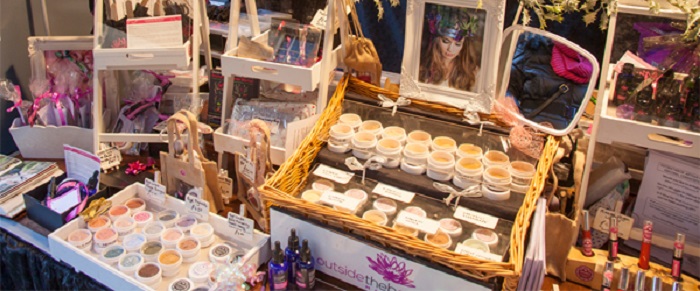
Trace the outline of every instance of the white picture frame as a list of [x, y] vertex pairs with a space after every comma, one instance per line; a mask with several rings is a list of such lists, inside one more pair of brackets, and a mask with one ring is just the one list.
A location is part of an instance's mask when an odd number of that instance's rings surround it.
[[[402, 63], [400, 95], [404, 97], [438, 103], [464, 109], [465, 113], [470, 112], [490, 113], [493, 102], [496, 96], [496, 76], [502, 37], [505, 5], [505, 0], [484, 1], [481, 8], [477, 0], [408, 0], [407, 4], [404, 54]], [[459, 83], [448, 77], [443, 77], [441, 81], [427, 80], [431, 75], [420, 72], [423, 64], [423, 72], [429, 71], [428, 58], [423, 56], [438, 54], [435, 48], [428, 48], [439, 33], [434, 34], [435, 29], [431, 29], [426, 20], [426, 5], [430, 11], [436, 11], [440, 7], [447, 7], [453, 10], [465, 11], [460, 15], [469, 15], [468, 20], [476, 16], [476, 25], [469, 38], [464, 38], [459, 47], [463, 46], [467, 40], [478, 45], [473, 47], [479, 49], [472, 60], [466, 60], [479, 66], [475, 70], [463, 69], [467, 72], [477, 72], [466, 77], [467, 81]], [[461, 57], [464, 51], [460, 50], [457, 57]], [[449, 58], [443, 51], [441, 56]], [[453, 74], [450, 70], [446, 75]], [[458, 90], [457, 86], [463, 87]]]

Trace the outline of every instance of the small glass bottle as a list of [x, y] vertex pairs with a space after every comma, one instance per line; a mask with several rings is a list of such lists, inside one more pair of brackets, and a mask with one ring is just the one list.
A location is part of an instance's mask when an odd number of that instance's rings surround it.
[[275, 245], [273, 251], [272, 259], [269, 264], [268, 269], [270, 290], [287, 290], [288, 281], [287, 279], [288, 275], [287, 271], [288, 267], [285, 261], [285, 256], [279, 241], [275, 241]]
[[654, 100], [653, 99], [653, 90], [651, 84], [642, 89], [637, 96], [636, 101], [634, 107], [634, 120], [645, 122], [651, 122], [652, 118]]
[[296, 230], [293, 228], [290, 233], [290, 235], [288, 238], [288, 244], [285, 250], [285, 255], [286, 261], [288, 268], [287, 273], [288, 271], [288, 283], [294, 287], [295, 273], [295, 268], [297, 264], [299, 257], [299, 238], [296, 234]]
[[678, 128], [679, 124], [682, 114], [683, 107], [681, 103], [681, 95], [677, 84], [669, 84], [665, 87], [663, 97], [665, 98], [658, 114], [657, 119], [659, 125], [667, 127]]
[[296, 285], [299, 290], [312, 290], [315, 285], [315, 267], [314, 258], [311, 253], [307, 240], [303, 240], [298, 262], [297, 261], [296, 274], [296, 279], [295, 277]]
[[615, 89], [615, 95], [613, 101], [614, 105], [618, 106], [625, 103], [626, 100], [634, 89], [633, 83], [634, 81], [634, 76], [633, 72], [634, 68], [634, 64], [629, 63], [625, 63], [623, 66], [622, 71], [617, 77]]

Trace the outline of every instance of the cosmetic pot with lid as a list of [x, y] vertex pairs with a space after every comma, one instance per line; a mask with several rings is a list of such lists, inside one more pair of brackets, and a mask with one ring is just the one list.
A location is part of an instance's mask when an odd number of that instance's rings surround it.
[[382, 139], [383, 138], [391, 138], [396, 140], [400, 142], [402, 146], [406, 144], [407, 136], [405, 129], [400, 127], [395, 126], [385, 127], [381, 134]]
[[448, 249], [452, 244], [452, 240], [451, 236], [445, 233], [438, 230], [435, 234], [426, 234], [424, 238], [424, 241], [439, 248], [446, 249]]
[[399, 167], [401, 156], [402, 147], [400, 142], [397, 140], [389, 138], [385, 138], [380, 140], [379, 140], [376, 146], [376, 150], [377, 154], [382, 156], [386, 158], [386, 162], [382, 165], [387, 168], [395, 168]]
[[118, 240], [121, 241], [128, 235], [133, 233], [136, 227], [136, 223], [134, 219], [130, 217], [127, 216], [123, 216], [114, 221], [114, 227], [118, 234]]
[[529, 185], [536, 172], [535, 166], [531, 163], [520, 161], [512, 161], [510, 167], [510, 173], [512, 177], [512, 183], [520, 185]]
[[95, 233], [101, 229], [111, 227], [111, 219], [104, 215], [101, 215], [89, 221], [87, 225], [88, 229], [93, 233]]
[[153, 213], [148, 211], [143, 211], [133, 212], [132, 218], [135, 220], [137, 229], [138, 228], [144, 228], [148, 223], [153, 222], [154, 218], [153, 217]]
[[454, 219], [450, 218], [444, 218], [439, 220], [439, 229], [453, 238], [457, 238], [462, 235], [463, 231], [463, 230], [462, 226], [460, 222]]
[[119, 245], [111, 245], [105, 248], [104, 248], [100, 254], [100, 257], [102, 261], [110, 265], [113, 265], [118, 263], [121, 257], [123, 257], [126, 253], [126, 251], [123, 246]]
[[365, 212], [364, 212], [362, 216], [362, 218], [372, 223], [384, 226], [386, 225], [388, 220], [386, 215], [384, 212], [377, 210], [369, 210]]
[[131, 212], [130, 213], [130, 209], [127, 206], [123, 205], [115, 205], [117, 206], [112, 206], [108, 212], [108, 214], [111, 220], [114, 221], [123, 216], [125, 216], [129, 217]]
[[159, 255], [158, 260], [162, 270], [162, 276], [167, 277], [176, 276], [183, 261], [183, 258], [179, 251], [171, 249], [170, 250], [166, 250]]
[[185, 263], [189, 263], [193, 262], [197, 260], [197, 256], [201, 249], [201, 244], [199, 240], [193, 237], [185, 237], [177, 243], [176, 250], [178, 250], [182, 256]]
[[166, 210], [158, 213], [156, 217], [156, 221], [163, 223], [167, 228], [173, 227], [175, 223], [179, 217], [179, 213], [173, 210]]
[[336, 124], [331, 127], [329, 132], [329, 136], [328, 147], [331, 152], [338, 153], [344, 153], [350, 150], [350, 141], [353, 136], [355, 132], [352, 127], [346, 124]]
[[234, 251], [232, 247], [226, 244], [220, 243], [211, 247], [209, 251], [209, 258], [211, 262], [224, 264], [228, 263], [230, 258]]
[[185, 234], [189, 233], [190, 229], [198, 223], [196, 217], [193, 215], [189, 214], [187, 215], [182, 216], [175, 222], [175, 226], [179, 229]]
[[345, 113], [347, 114], [343, 114], [339, 117], [338, 124], [345, 124], [349, 126], [356, 132], [359, 128], [362, 123], [362, 120], [360, 116], [356, 114], [352, 113]]
[[171, 228], [164, 230], [161, 235], [161, 241], [165, 249], [173, 249], [175, 248], [177, 243], [184, 237], [184, 233], [179, 229], [175, 228]]
[[138, 253], [143, 245], [147, 242], [146, 236], [144, 234], [140, 233], [133, 233], [124, 237], [123, 241], [123, 245], [127, 252], [132, 253]]
[[464, 144], [460, 144], [456, 151], [456, 156], [459, 158], [474, 158], [478, 160], [482, 160], [483, 152], [482, 148], [472, 144], [466, 143], [462, 143]]
[[445, 151], [449, 153], [454, 154], [457, 149], [457, 145], [455, 140], [449, 137], [445, 136], [438, 136], [433, 139], [431, 143], [431, 149], [434, 151]]
[[140, 249], [140, 253], [146, 262], [157, 262], [159, 256], [165, 249], [160, 241], [149, 241], [144, 244]]
[[510, 198], [510, 194], [511, 192], [509, 188], [504, 189], [500, 186], [487, 185], [485, 182], [481, 187], [483, 196], [484, 197], [491, 200], [500, 201], [507, 200]]
[[374, 120], [365, 120], [367, 121], [363, 121], [359, 129], [359, 132], [367, 132], [373, 134], [377, 137], [380, 137], [383, 130], [383, 126], [381, 122]]
[[92, 240], [93, 234], [89, 230], [85, 229], [77, 229], [69, 234], [68, 238], [68, 242], [73, 246], [81, 250], [85, 251], [89, 251], [92, 246]]
[[409, 133], [407, 137], [407, 142], [408, 144], [415, 143], [422, 144], [426, 146], [430, 146], [432, 142], [432, 136], [428, 133], [424, 131], [420, 130], [414, 130]]
[[377, 139], [375, 135], [371, 133], [367, 132], [357, 132], [353, 137], [351, 141], [353, 152], [352, 150], [353, 155], [359, 159], [369, 159], [373, 154], [374, 149], [377, 143]]
[[460, 158], [455, 165], [455, 174], [453, 179], [453, 183], [457, 186], [463, 189], [481, 183], [483, 172], [482, 163], [475, 158], [467, 157], [465, 158]]
[[319, 204], [322, 193], [322, 192], [315, 190], [307, 190], [302, 193], [301, 198], [302, 199], [312, 203]]
[[509, 157], [504, 152], [496, 150], [488, 150], [484, 155], [482, 159], [485, 168], [492, 167], [490, 166], [495, 166], [504, 168], [508, 168], [510, 161]]
[[386, 216], [391, 216], [397, 213], [397, 203], [393, 200], [389, 198], [385, 198], [383, 197], [376, 199], [373, 203], [373, 209], [378, 210], [386, 214]]
[[454, 155], [448, 152], [444, 151], [434, 151], [428, 156], [427, 176], [434, 180], [439, 181], [447, 181], [452, 179], [455, 165], [455, 160]]
[[168, 289], [168, 291], [190, 291], [194, 289], [195, 287], [194, 283], [189, 279], [185, 278], [179, 278], [169, 284]]
[[208, 281], [209, 274], [215, 269], [215, 265], [213, 263], [206, 261], [198, 261], [200, 262], [193, 263], [190, 267], [188, 271], [188, 276], [195, 284], [207, 283]]
[[130, 213], [135, 213], [140, 211], [144, 211], [146, 207], [146, 203], [143, 199], [135, 197], [134, 198], [128, 199], [124, 205], [128, 208], [130, 209]]
[[159, 241], [162, 233], [166, 228], [164, 224], [160, 222], [154, 222], [156, 221], [148, 223], [143, 227], [142, 232], [146, 237], [148, 241]]
[[215, 241], [214, 234], [214, 230], [212, 226], [208, 223], [201, 223], [194, 226], [190, 231], [191, 236], [199, 240], [201, 248], [207, 248]]
[[94, 236], [93, 243], [94, 248], [97, 253], [101, 253], [103, 249], [117, 242], [118, 238], [118, 234], [116, 230], [112, 228], [103, 228], [96, 232]]

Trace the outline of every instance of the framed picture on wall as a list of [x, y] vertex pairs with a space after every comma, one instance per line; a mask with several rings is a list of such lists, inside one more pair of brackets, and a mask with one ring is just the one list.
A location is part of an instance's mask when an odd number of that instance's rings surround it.
[[490, 113], [492, 101], [495, 97], [497, 64], [502, 34], [505, 4], [504, 0], [484, 1], [480, 8], [477, 0], [408, 0], [406, 24], [406, 42], [402, 67], [400, 92], [402, 96], [454, 106], [470, 112]]

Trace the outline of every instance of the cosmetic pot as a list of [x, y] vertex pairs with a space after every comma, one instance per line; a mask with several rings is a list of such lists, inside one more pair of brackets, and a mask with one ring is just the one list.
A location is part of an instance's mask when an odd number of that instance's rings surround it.
[[137, 253], [126, 254], [121, 257], [118, 263], [118, 269], [129, 276], [133, 276], [135, 273], [145, 261], [141, 255]]
[[159, 241], [162, 233], [166, 228], [164, 224], [160, 222], [154, 222], [156, 221], [148, 223], [142, 228], [142, 232], [146, 237], [148, 242], [149, 241]]
[[307, 190], [302, 193], [301, 197], [302, 199], [312, 203], [319, 204], [322, 193], [322, 192], [315, 190]]
[[360, 208], [366, 203], [367, 203], [369, 197], [367, 193], [364, 191], [360, 189], [350, 189], [346, 191], [345, 190], [344, 195], [357, 199], [361, 201], [358, 206]]
[[530, 185], [531, 181], [535, 174], [535, 166], [531, 163], [520, 161], [511, 162], [510, 168], [510, 173], [512, 177], [512, 183], [520, 185]]
[[356, 114], [350, 113], [345, 113], [347, 114], [343, 114], [339, 117], [338, 124], [345, 124], [349, 126], [353, 129], [353, 131], [357, 132], [359, 128], [362, 123], [362, 120], [360, 116]]
[[68, 242], [73, 246], [81, 250], [89, 251], [92, 246], [92, 238], [93, 234], [89, 230], [85, 229], [77, 229], [69, 234], [68, 238]]
[[427, 218], [427, 212], [420, 207], [416, 206], [409, 206], [403, 209], [403, 211], [405, 211], [409, 213], [411, 213], [424, 218]]
[[135, 220], [137, 229], [138, 228], [144, 228], [146, 225], [154, 220], [153, 215], [154, 214], [148, 211], [139, 211], [133, 213], [132, 218]]
[[462, 226], [460, 222], [454, 219], [450, 218], [444, 218], [439, 221], [439, 230], [447, 234], [453, 238], [457, 238], [462, 235], [463, 231]]
[[317, 179], [319, 180], [315, 180], [312, 184], [312, 189], [322, 193], [323, 192], [331, 190], [331, 191], [334, 190], [334, 183], [329, 180], [323, 179]]
[[482, 241], [475, 239], [471, 238], [461, 242], [464, 246], [487, 253], [490, 253], [490, 249], [488, 245]]
[[419, 233], [419, 231], [418, 230], [395, 223], [394, 223], [392, 228], [398, 232], [398, 233], [412, 236], [417, 237]]
[[207, 283], [208, 281], [209, 274], [214, 270], [215, 266], [213, 263], [205, 261], [201, 261], [192, 264], [189, 269], [188, 273], [188, 277], [196, 284], [200, 284]]
[[406, 144], [407, 136], [405, 129], [400, 127], [394, 126], [390, 126], [392, 127], [387, 127], [382, 131], [381, 136], [383, 138], [389, 138], [394, 139], [400, 142], [402, 146]]
[[118, 238], [118, 234], [116, 230], [112, 228], [103, 228], [96, 232], [94, 236], [93, 243], [95, 250], [98, 254], [102, 252], [103, 249], [117, 242]]
[[209, 258], [211, 262], [224, 264], [228, 263], [230, 258], [233, 253], [233, 250], [229, 245], [220, 243], [215, 245], [210, 249], [209, 254]]
[[179, 229], [175, 228], [168, 228], [161, 233], [160, 241], [166, 249], [174, 249], [179, 241], [184, 237], [184, 233]]
[[481, 148], [472, 144], [465, 143], [461, 144], [460, 144], [456, 152], [457, 159], [458, 158], [466, 158], [464, 157], [474, 158], [478, 160], [482, 159], [483, 152]]
[[140, 253], [144, 259], [145, 262], [157, 262], [159, 256], [164, 250], [164, 248], [161, 242], [157, 241], [149, 241], [144, 244], [140, 249]]
[[351, 143], [352, 143], [353, 151], [352, 150], [353, 155], [359, 159], [369, 159], [373, 155], [373, 151], [377, 143], [377, 139], [375, 135], [371, 133], [367, 132], [357, 132], [353, 137]]
[[387, 159], [383, 166], [387, 168], [395, 168], [399, 167], [401, 156], [402, 147], [400, 142], [397, 140], [389, 138], [386, 138], [379, 140], [376, 146], [376, 152]]
[[115, 221], [119, 218], [123, 216], [129, 217], [130, 215], [130, 209], [127, 207], [123, 205], [118, 205], [110, 208], [108, 212], [109, 217], [111, 221]]
[[434, 151], [428, 156], [427, 176], [434, 180], [439, 181], [447, 181], [452, 179], [455, 165], [455, 160], [454, 155], [446, 151]]
[[144, 211], [146, 207], [146, 203], [143, 199], [139, 198], [130, 198], [132, 199], [128, 199], [124, 205], [128, 208], [130, 209], [130, 213], [132, 213], [132, 214], [137, 212]]
[[515, 193], [525, 194], [529, 190], [530, 186], [529, 184], [525, 185], [521, 185], [513, 183], [511, 183], [510, 186], [511, 191]]
[[512, 182], [512, 178], [510, 173], [507, 169], [496, 166], [492, 166], [486, 168], [483, 175], [484, 183], [496, 186], [501, 186], [505, 185], [505, 188], [508, 188], [510, 183]]
[[403, 157], [400, 164], [401, 170], [407, 173], [414, 175], [421, 175], [426, 171], [427, 159], [430, 153], [428, 146], [423, 144], [413, 143], [409, 143], [404, 147], [403, 152]]
[[162, 276], [167, 277], [171, 277], [177, 275], [180, 267], [182, 265], [183, 259], [182, 255], [176, 250], [166, 250], [161, 253], [158, 258], [158, 261], [161, 267], [162, 271]]
[[350, 150], [350, 141], [353, 136], [355, 132], [349, 125], [345, 124], [335, 124], [330, 129], [328, 146], [329, 150], [335, 153], [344, 153]]
[[190, 231], [191, 236], [199, 240], [201, 248], [208, 248], [215, 240], [213, 227], [208, 223], [201, 223], [194, 226]]
[[381, 122], [374, 120], [367, 120], [363, 122], [362, 123], [359, 129], [359, 132], [367, 132], [372, 134], [376, 136], [376, 137], [380, 137], [383, 130], [383, 127]]
[[387, 216], [393, 216], [397, 211], [397, 203], [393, 200], [389, 198], [377, 198], [373, 203], [373, 209], [383, 212]]
[[508, 188], [504, 190], [501, 186], [496, 186], [484, 184], [482, 184], [482, 188], [481, 186], [483, 196], [488, 199], [498, 201], [508, 200], [510, 197], [510, 189]]
[[455, 165], [455, 174], [453, 179], [453, 183], [457, 186], [463, 189], [468, 187], [474, 185], [481, 183], [483, 172], [483, 165], [478, 159], [470, 157], [466, 157], [464, 158], [460, 158]]
[[407, 137], [407, 144], [415, 143], [422, 144], [426, 146], [430, 146], [432, 142], [432, 136], [428, 133], [424, 131], [420, 130], [414, 130], [409, 133]]
[[190, 291], [194, 289], [195, 287], [194, 283], [189, 279], [185, 278], [180, 278], [170, 283], [168, 287], [168, 291]]
[[121, 257], [125, 255], [126, 251], [122, 246], [118, 245], [111, 245], [105, 248], [104, 248], [100, 254], [100, 256], [101, 260], [109, 265], [114, 265], [118, 263]]
[[456, 141], [453, 139], [449, 137], [445, 136], [438, 136], [433, 139], [431, 145], [431, 149], [434, 151], [445, 151], [451, 154], [454, 154], [457, 149]]
[[183, 215], [185, 216], [181, 216], [175, 223], [175, 226], [179, 229], [185, 234], [189, 233], [190, 229], [197, 224], [197, 218], [192, 215]]
[[498, 167], [508, 168], [509, 164], [509, 158], [504, 152], [496, 150], [489, 150], [483, 155], [482, 161], [485, 167], [497, 166]]
[[362, 218], [375, 224], [381, 225], [382, 226], [386, 226], [388, 220], [386, 215], [384, 212], [377, 210], [367, 210], [362, 216]]
[[111, 227], [111, 221], [107, 216], [101, 215], [89, 221], [88, 225], [88, 229], [93, 233], [95, 233], [101, 229]]
[[146, 237], [144, 234], [140, 233], [133, 233], [128, 235], [123, 238], [123, 243], [122, 243], [124, 247], [128, 253], [139, 253], [139, 252], [141, 248], [147, 241]]
[[136, 227], [136, 223], [134, 219], [130, 217], [126, 216], [123, 216], [114, 221], [114, 225], [113, 225], [118, 234], [118, 240], [121, 241], [128, 235], [133, 233]]
[[477, 228], [472, 234], [472, 238], [481, 241], [485, 243], [489, 246], [490, 249], [496, 247], [498, 243], [498, 235], [493, 231], [488, 229], [482, 228]]
[[452, 244], [452, 240], [450, 236], [443, 232], [439, 231], [434, 234], [426, 234], [424, 238], [424, 241], [439, 248], [448, 249]]
[[150, 263], [145, 263], [141, 265], [135, 274], [135, 278], [140, 282], [152, 288], [157, 289], [162, 281], [162, 274], [161, 267], [157, 263], [153, 263], [149, 262]]
[[199, 240], [193, 237], [185, 237], [177, 243], [176, 250], [178, 250], [182, 256], [185, 263], [190, 263], [196, 261], [200, 250], [201, 250], [201, 244]]
[[158, 221], [162, 223], [168, 228], [173, 227], [175, 223], [179, 217], [179, 213], [173, 210], [166, 210], [158, 213], [156, 217], [157, 217], [156, 221]]

